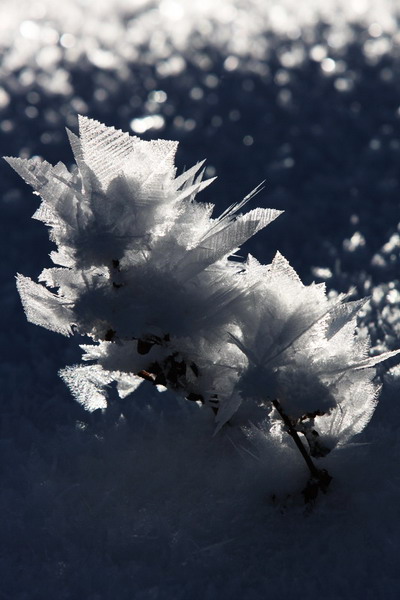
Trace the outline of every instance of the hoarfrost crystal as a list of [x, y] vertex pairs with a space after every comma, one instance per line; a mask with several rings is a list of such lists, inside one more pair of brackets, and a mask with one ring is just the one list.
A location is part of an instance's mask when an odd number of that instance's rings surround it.
[[76, 398], [89, 410], [107, 407], [107, 386], [114, 381], [122, 398], [145, 380], [168, 387], [189, 398], [213, 407], [218, 430], [245, 405], [267, 406], [271, 423], [279, 418], [271, 403], [276, 401], [292, 424], [309, 442], [310, 454], [318, 457], [362, 430], [374, 410], [379, 387], [373, 381], [375, 364], [397, 352], [368, 359], [369, 341], [355, 336], [356, 316], [364, 301], [347, 302], [345, 296], [329, 301], [323, 284], [304, 286], [293, 269], [279, 252], [270, 265], [262, 265], [251, 255], [242, 263], [233, 255], [244, 242], [279, 216], [279, 210], [256, 208], [245, 214], [240, 213], [254, 193], [213, 219], [213, 205], [197, 202], [196, 195], [213, 181], [203, 179], [202, 162], [178, 176], [173, 163], [178, 143], [162, 140], [146, 142], [87, 118], [79, 117], [79, 137], [68, 132], [77, 167], [71, 174], [61, 162], [55, 166], [38, 159], [5, 158], [43, 200], [33, 217], [46, 223], [58, 250], [50, 254], [55, 267], [43, 270], [37, 283], [19, 274], [16, 282], [29, 321], [65, 335], [75, 332], [91, 337], [95, 344], [82, 346], [88, 366], [67, 367], [60, 373]]

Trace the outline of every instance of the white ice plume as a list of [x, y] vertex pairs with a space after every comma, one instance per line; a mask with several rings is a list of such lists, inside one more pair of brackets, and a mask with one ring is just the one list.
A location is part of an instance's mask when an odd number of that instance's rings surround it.
[[297, 424], [308, 420], [317, 429], [327, 447], [343, 443], [365, 426], [375, 408], [378, 386], [373, 380], [377, 363], [395, 355], [397, 351], [369, 359], [369, 340], [355, 336], [356, 316], [365, 301], [347, 302], [345, 296], [328, 301], [324, 285], [303, 285], [295, 271], [279, 252], [270, 265], [262, 265], [250, 255], [244, 263], [231, 258], [243, 243], [279, 216], [279, 210], [255, 208], [244, 214], [240, 213], [259, 188], [240, 202], [232, 205], [219, 217], [212, 218], [213, 205], [196, 201], [196, 195], [213, 181], [203, 179], [204, 170], [201, 162], [177, 176], [174, 164], [177, 142], [163, 140], [145, 141], [85, 117], [79, 117], [79, 136], [68, 132], [77, 167], [71, 174], [61, 162], [55, 166], [38, 159], [5, 158], [43, 200], [34, 217], [45, 222], [58, 249], [50, 255], [56, 267], [43, 270], [37, 283], [19, 274], [18, 289], [29, 321], [68, 336], [74, 331], [92, 338], [94, 344], [83, 346], [85, 360], [93, 364], [65, 368], [61, 374], [76, 398], [89, 410], [107, 407], [107, 387], [114, 381], [121, 397], [127, 396], [144, 378], [214, 408], [218, 430], [248, 403], [269, 408], [276, 398], [288, 416]]

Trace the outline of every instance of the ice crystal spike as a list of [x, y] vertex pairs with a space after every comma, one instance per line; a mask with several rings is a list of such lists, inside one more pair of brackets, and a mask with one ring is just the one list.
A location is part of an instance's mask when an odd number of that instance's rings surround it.
[[114, 378], [112, 373], [105, 371], [97, 365], [84, 366], [80, 365], [71, 367], [67, 367], [60, 371], [60, 375], [78, 401], [89, 411], [93, 411], [98, 409], [107, 407], [106, 390], [106, 386], [112, 382]]
[[[107, 384], [116, 380], [121, 396], [137, 386], [139, 372], [147, 372], [183, 393], [207, 401], [209, 396], [228, 397], [233, 388], [232, 371], [215, 365], [224, 346], [226, 355], [232, 354], [232, 346], [226, 342], [226, 332], [243, 301], [243, 291], [236, 261], [230, 260], [230, 254], [245, 241], [277, 217], [281, 212], [269, 209], [255, 209], [243, 215], [239, 213], [257, 190], [238, 203], [234, 203], [218, 218], [212, 218], [213, 205], [197, 202], [196, 195], [214, 180], [203, 180], [203, 162], [198, 163], [177, 177], [174, 162], [178, 142], [163, 140], [146, 141], [85, 117], [79, 117], [79, 136], [66, 130], [78, 169], [71, 174], [61, 162], [55, 166], [39, 158], [30, 159], [6, 158], [8, 162], [43, 200], [34, 217], [44, 222], [50, 229], [50, 237], [58, 247], [50, 256], [56, 267], [43, 269], [37, 284], [23, 275], [18, 276], [18, 287], [27, 316], [31, 322], [66, 335], [75, 331], [91, 337], [95, 345], [84, 349], [91, 366], [64, 370], [62, 375], [76, 397], [89, 409], [105, 406]], [[149, 348], [144, 356], [138, 348]]]
[[85, 117], [79, 117], [79, 136], [67, 132], [78, 169], [71, 174], [62, 163], [53, 166], [44, 160], [11, 158], [5, 159], [43, 200], [34, 217], [45, 222], [58, 249], [50, 255], [56, 267], [44, 269], [37, 283], [19, 274], [16, 283], [29, 321], [68, 336], [74, 331], [92, 338], [92, 345], [83, 345], [85, 364], [65, 368], [60, 374], [78, 400], [89, 410], [107, 407], [107, 388], [114, 382], [121, 398], [130, 394], [145, 379], [212, 408], [216, 416], [217, 431], [239, 411], [268, 407], [271, 437], [288, 422], [296, 440], [301, 433], [310, 443], [310, 454], [318, 457], [362, 431], [375, 409], [379, 385], [374, 381], [376, 364], [396, 355], [396, 351], [369, 358], [369, 340], [355, 335], [357, 314], [366, 300], [347, 302], [345, 295], [329, 301], [323, 284], [305, 286], [287, 260], [278, 252], [270, 265], [262, 265], [250, 255], [244, 262], [232, 256], [242, 244], [279, 216], [279, 210], [255, 208], [244, 214], [240, 212], [260, 189], [256, 189], [241, 201], [230, 205], [218, 218], [212, 218], [213, 205], [197, 202], [197, 195], [214, 180], [205, 180], [202, 161], [177, 176], [174, 161], [178, 143], [164, 140], [145, 141]]
[[41, 326], [52, 331], [68, 336], [72, 334], [73, 315], [73, 311], [64, 304], [62, 298], [51, 292], [41, 285], [34, 282], [29, 278], [19, 274], [17, 277], [17, 286], [28, 321]]

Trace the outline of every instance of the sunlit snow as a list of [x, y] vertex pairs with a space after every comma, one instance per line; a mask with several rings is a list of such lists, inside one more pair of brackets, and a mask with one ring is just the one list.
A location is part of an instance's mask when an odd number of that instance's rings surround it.
[[[398, 561], [400, 485], [398, 475], [400, 370], [395, 360], [386, 376], [381, 371], [375, 384], [385, 383], [371, 423], [353, 443], [326, 457], [325, 465], [334, 478], [328, 493], [319, 497], [312, 511], [305, 508], [301, 494], [307, 474], [292, 447], [276, 442], [283, 431], [270, 432], [268, 422], [255, 426], [244, 413], [243, 428], [226, 426], [215, 435], [214, 415], [165, 391], [143, 385], [130, 397], [137, 381], [121, 377], [118, 387], [104, 380], [109, 409], [88, 414], [71, 397], [56, 371], [81, 359], [77, 339], [58, 336], [26, 322], [15, 284], [15, 272], [36, 278], [55, 248], [48, 240], [43, 225], [30, 219], [40, 202], [3, 162], [1, 184], [1, 381], [0, 597], [18, 600], [50, 598], [104, 600], [261, 600], [276, 598], [398, 600], [400, 593]], [[261, 233], [248, 250], [268, 265], [279, 249], [306, 282], [325, 282], [331, 303], [342, 292], [371, 297], [360, 311], [359, 342], [371, 336], [373, 357], [400, 347], [400, 83], [400, 4], [393, 0], [1, 0], [0, 5], [0, 155], [45, 157], [51, 164], [73, 162], [63, 128], [77, 129], [77, 113], [146, 139], [179, 140], [178, 172], [207, 157], [206, 177], [219, 177], [204, 193], [204, 201], [216, 204], [218, 215], [265, 179], [265, 188], [256, 203], [286, 211], [264, 237]], [[89, 385], [82, 392], [100, 408], [105, 406], [105, 395]]]

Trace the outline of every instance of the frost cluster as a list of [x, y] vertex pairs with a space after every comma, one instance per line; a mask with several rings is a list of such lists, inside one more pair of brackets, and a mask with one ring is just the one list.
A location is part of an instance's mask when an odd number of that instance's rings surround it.
[[296, 273], [278, 252], [270, 265], [261, 265], [252, 255], [240, 261], [235, 253], [244, 242], [279, 216], [279, 210], [257, 208], [241, 214], [252, 194], [216, 218], [212, 216], [214, 205], [198, 202], [195, 195], [212, 182], [203, 180], [202, 162], [177, 176], [174, 161], [178, 143], [164, 140], [144, 141], [82, 116], [79, 121], [79, 137], [68, 132], [77, 167], [70, 173], [62, 162], [55, 166], [38, 159], [5, 159], [43, 199], [34, 217], [49, 226], [51, 238], [58, 248], [50, 254], [55, 267], [43, 270], [37, 283], [20, 274], [17, 279], [18, 289], [29, 321], [68, 336], [74, 333], [91, 337], [94, 343], [83, 345], [85, 365], [69, 366], [60, 372], [75, 397], [89, 410], [107, 407], [107, 387], [114, 381], [120, 396], [125, 398], [145, 380], [173, 390], [187, 398], [213, 408], [218, 430], [242, 407], [263, 407], [271, 423], [282, 423], [275, 407], [276, 402], [295, 428], [307, 438], [311, 456], [321, 456], [363, 429], [374, 411], [379, 387], [374, 381], [375, 365], [398, 351], [368, 359], [369, 340], [356, 335], [356, 317], [365, 300], [349, 302], [342, 296], [329, 300], [323, 284], [303, 285]]

